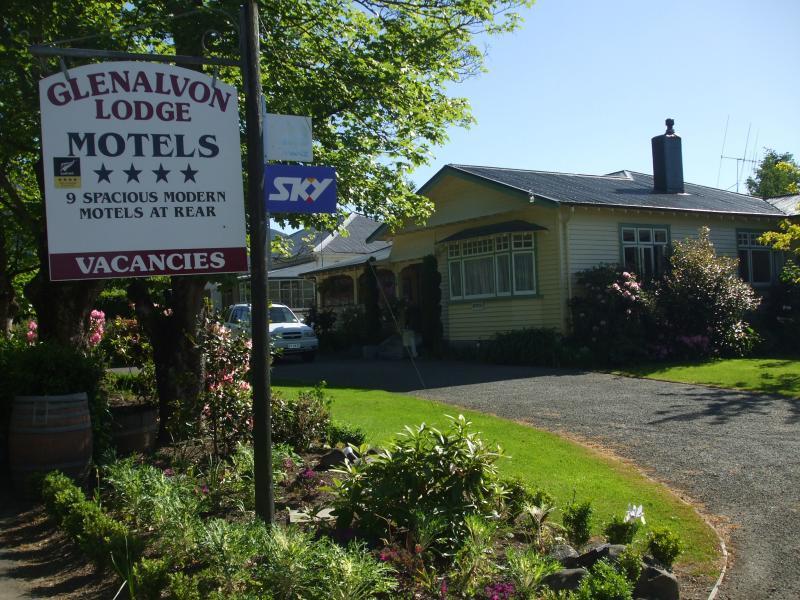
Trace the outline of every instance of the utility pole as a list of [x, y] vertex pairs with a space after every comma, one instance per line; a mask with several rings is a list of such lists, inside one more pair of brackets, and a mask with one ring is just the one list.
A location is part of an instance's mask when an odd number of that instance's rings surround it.
[[255, 504], [256, 514], [267, 523], [274, 522], [274, 498], [273, 491], [270, 390], [270, 377], [268, 359], [269, 334], [268, 325], [266, 254], [266, 210], [264, 198], [264, 172], [263, 127], [261, 108], [261, 84], [259, 59], [260, 51], [257, 1], [247, 0], [241, 9], [241, 39], [242, 70], [245, 86], [248, 185], [247, 200], [250, 211], [250, 226], [251, 318], [252, 347], [251, 364], [253, 403], [253, 425]]

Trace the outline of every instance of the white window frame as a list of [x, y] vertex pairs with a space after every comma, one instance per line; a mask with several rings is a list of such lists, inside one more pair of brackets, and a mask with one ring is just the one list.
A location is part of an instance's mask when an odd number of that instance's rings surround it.
[[[646, 273], [643, 267], [645, 260], [645, 250], [650, 248], [650, 270], [655, 278], [660, 275], [656, 258], [656, 247], [661, 247], [664, 257], [670, 244], [670, 228], [665, 225], [655, 225], [621, 224], [620, 229], [621, 256], [623, 268], [627, 268], [625, 254], [626, 248], [634, 248], [636, 252], [636, 274], [643, 279]], [[633, 241], [625, 241], [625, 231], [633, 232]], [[641, 232], [649, 232], [649, 241], [641, 241]], [[664, 232], [664, 241], [656, 241], [656, 232]]]
[[[535, 296], [538, 292], [536, 249], [536, 237], [533, 232], [502, 233], [500, 234], [450, 243], [447, 248], [448, 262], [448, 275], [450, 298], [456, 300], [484, 299], [493, 297], [504, 298], [516, 296]], [[483, 259], [492, 256], [493, 282], [493, 289], [490, 293], [474, 294], [467, 294], [465, 264], [474, 260]], [[518, 275], [515, 266], [516, 255], [530, 255], [532, 268], [531, 278], [533, 290], [517, 290]], [[508, 291], [499, 291], [500, 271], [498, 257], [507, 257], [509, 279]], [[460, 274], [461, 294], [454, 294], [452, 273], [455, 268]]]

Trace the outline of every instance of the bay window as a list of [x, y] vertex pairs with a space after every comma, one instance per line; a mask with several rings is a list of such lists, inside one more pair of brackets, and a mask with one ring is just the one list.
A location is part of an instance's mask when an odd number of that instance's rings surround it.
[[536, 293], [536, 270], [534, 235], [531, 231], [496, 235], [450, 243], [448, 247], [448, 269], [450, 285], [450, 295], [452, 299], [466, 299], [496, 297], [505, 297], [514, 295], [531, 295]]

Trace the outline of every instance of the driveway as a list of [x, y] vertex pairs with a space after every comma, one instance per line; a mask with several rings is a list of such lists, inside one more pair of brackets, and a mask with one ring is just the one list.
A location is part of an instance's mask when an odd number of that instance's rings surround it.
[[497, 366], [445, 361], [391, 362], [324, 359], [310, 365], [286, 361], [276, 366], [272, 377], [314, 382], [324, 379], [332, 385], [371, 388], [408, 393], [524, 421], [543, 429], [566, 432], [604, 445], [705, 506], [705, 511], [727, 521], [733, 561], [717, 598], [741, 600], [800, 599], [800, 401], [700, 386], [625, 378], [604, 374], [562, 370]]

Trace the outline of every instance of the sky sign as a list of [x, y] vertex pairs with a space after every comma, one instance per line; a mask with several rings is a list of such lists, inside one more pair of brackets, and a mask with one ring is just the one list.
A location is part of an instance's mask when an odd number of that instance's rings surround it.
[[270, 164], [265, 166], [265, 186], [266, 204], [268, 212], [310, 214], [323, 213], [336, 213], [336, 173], [334, 167], [324, 166], [309, 166]]
[[236, 88], [195, 71], [174, 66], [139, 62], [107, 62], [78, 67], [40, 80], [40, 92], [46, 209], [51, 280], [65, 280], [247, 272], [239, 119]]

